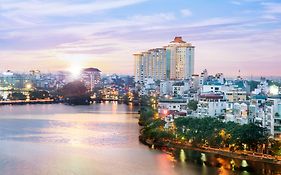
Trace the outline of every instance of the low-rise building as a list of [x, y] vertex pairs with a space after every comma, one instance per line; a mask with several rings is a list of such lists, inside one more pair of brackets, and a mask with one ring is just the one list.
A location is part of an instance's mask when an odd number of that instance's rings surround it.
[[222, 84], [218, 82], [205, 82], [203, 86], [202, 85], [201, 93], [213, 93], [222, 92], [223, 84]]
[[176, 82], [172, 80], [169, 81], [161, 81], [160, 84], [160, 96], [166, 96], [164, 95], [172, 96], [173, 88], [172, 90], [173, 84]]
[[246, 91], [236, 90], [230, 90], [232, 91], [228, 91], [224, 94], [226, 94], [226, 97], [227, 101], [232, 102], [245, 102], [247, 99], [247, 93]]
[[226, 108], [227, 103], [223, 95], [224, 94], [207, 93], [209, 94], [201, 94], [199, 97], [199, 99], [197, 111], [197, 115], [200, 117], [204, 117], [208, 116], [213, 117], [223, 116], [225, 114]]
[[266, 126], [269, 130], [271, 135], [275, 138], [277, 139], [281, 139], [281, 95], [277, 95], [279, 96], [275, 96], [269, 97], [269, 98], [266, 104], [265, 109]]
[[172, 111], [185, 112], [186, 114], [187, 110], [187, 100], [182, 98], [175, 98], [169, 97], [171, 98], [161, 98], [159, 101], [158, 107], [159, 111], [160, 114], [164, 114], [168, 111]]

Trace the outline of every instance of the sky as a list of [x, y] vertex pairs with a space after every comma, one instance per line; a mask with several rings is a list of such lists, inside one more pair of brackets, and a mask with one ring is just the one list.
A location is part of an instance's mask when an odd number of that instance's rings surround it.
[[240, 69], [242, 75], [265, 76], [281, 76], [281, 0], [186, 0], [23, 0], [0, 0], [0, 71], [10, 70], [25, 71], [36, 69], [47, 72], [68, 69], [74, 65], [86, 67], [97, 67], [104, 73], [133, 74], [134, 64], [133, 53], [167, 45], [176, 36], [182, 36], [185, 41], [190, 42], [195, 46], [195, 72], [199, 73], [206, 68], [211, 73], [222, 72], [226, 75], [237, 76]]

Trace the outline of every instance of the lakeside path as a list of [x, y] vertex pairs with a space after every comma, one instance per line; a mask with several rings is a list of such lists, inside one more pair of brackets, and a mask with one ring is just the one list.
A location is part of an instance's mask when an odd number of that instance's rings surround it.
[[151, 147], [153, 145], [157, 147], [163, 147], [181, 149], [188, 149], [201, 152], [208, 153], [216, 154], [227, 157], [237, 159], [253, 161], [257, 161], [267, 163], [279, 165], [281, 165], [281, 156], [274, 156], [268, 155], [262, 154], [264, 155], [260, 155], [257, 153], [252, 153], [240, 151], [232, 152], [227, 150], [219, 149], [208, 147], [195, 147], [191, 145], [184, 143], [168, 140], [160, 140], [154, 141], [150, 139], [145, 138], [144, 136], [140, 135], [139, 140], [143, 143]]
[[0, 105], [6, 105], [21, 104], [41, 104], [50, 103], [54, 103], [54, 100], [52, 99], [40, 99], [36, 100], [14, 100], [4, 101], [0, 101]]

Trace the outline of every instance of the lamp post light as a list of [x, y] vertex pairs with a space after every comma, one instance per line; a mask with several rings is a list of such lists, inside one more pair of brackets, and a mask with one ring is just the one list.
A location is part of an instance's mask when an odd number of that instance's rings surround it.
[[32, 84], [31, 83], [27, 83], [25, 86], [25, 88], [27, 91], [26, 101], [30, 101], [30, 92], [32, 88]]
[[31, 90], [32, 88], [32, 84], [29, 83], [25, 85], [25, 87], [27, 90]]

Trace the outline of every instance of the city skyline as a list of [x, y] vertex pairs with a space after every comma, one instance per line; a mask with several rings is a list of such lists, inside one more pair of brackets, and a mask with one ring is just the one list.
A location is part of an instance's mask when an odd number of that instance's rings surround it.
[[176, 36], [181, 36], [196, 46], [195, 57], [195, 73], [199, 73], [206, 68], [211, 72], [222, 72], [227, 75], [235, 76], [241, 69], [241, 75], [266, 76], [277, 76], [281, 74], [279, 67], [281, 54], [279, 51], [281, 47], [279, 43], [280, 37], [281, 3], [276, 0], [269, 1], [255, 0], [245, 0], [213, 1], [212, 3], [205, 1], [187, 2], [183, 0], [174, 1], [146, 0], [91, 1], [87, 0], [61, 1], [32, 1], [2, 0], [0, 4], [0, 61], [1, 59], [0, 70], [4, 71], [8, 69], [22, 71], [27, 71], [31, 69], [38, 69], [46, 71], [66, 70], [73, 65], [79, 65], [83, 67], [98, 67], [105, 73], [133, 74], [134, 66], [134, 60], [132, 54], [138, 51], [146, 50], [164, 45]]

